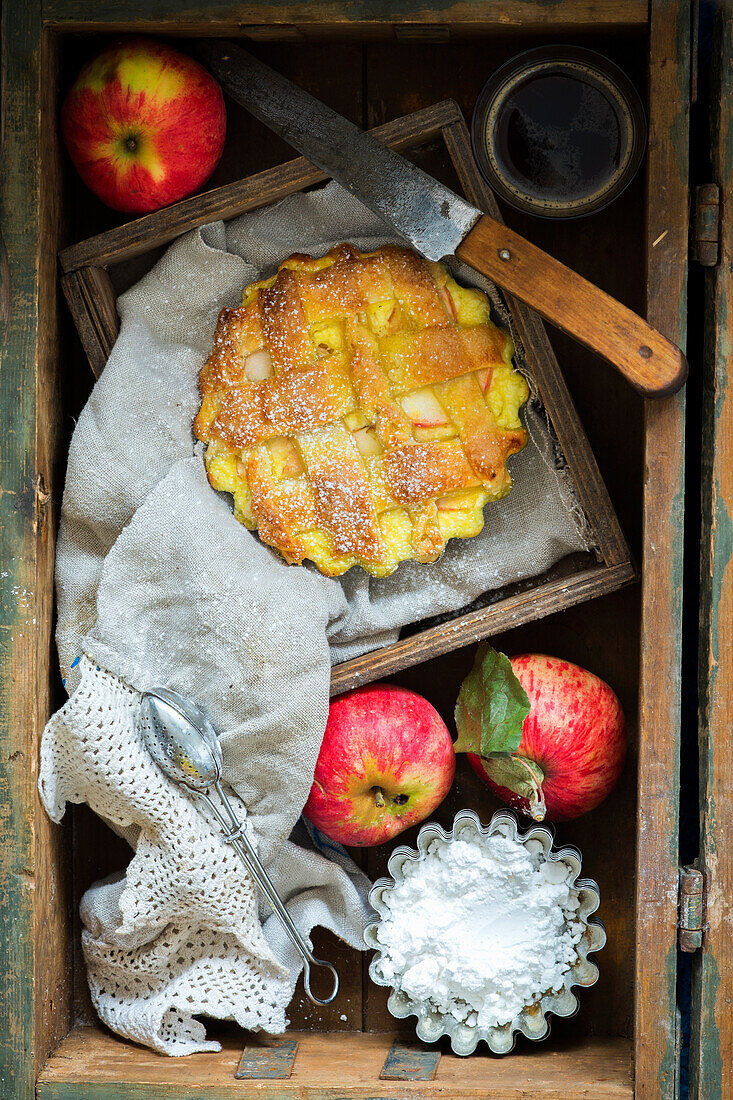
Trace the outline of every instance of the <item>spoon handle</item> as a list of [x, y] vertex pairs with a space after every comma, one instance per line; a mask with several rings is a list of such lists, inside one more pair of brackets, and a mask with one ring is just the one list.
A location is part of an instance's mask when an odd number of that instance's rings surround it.
[[[334, 966], [328, 962], [315, 958], [294, 923], [289, 913], [280, 898], [264, 867], [246, 835], [244, 828], [233, 809], [218, 780], [215, 787], [230, 821], [224, 817], [212, 799], [206, 794], [201, 793], [221, 826], [227, 842], [232, 846], [270, 904], [304, 961], [304, 987], [306, 994], [313, 1003], [324, 1005], [331, 1003], [337, 995], [339, 987], [339, 976]], [[333, 976], [333, 987], [331, 993], [325, 998], [320, 998], [312, 992], [310, 985], [310, 966], [318, 966], [327, 968]]]

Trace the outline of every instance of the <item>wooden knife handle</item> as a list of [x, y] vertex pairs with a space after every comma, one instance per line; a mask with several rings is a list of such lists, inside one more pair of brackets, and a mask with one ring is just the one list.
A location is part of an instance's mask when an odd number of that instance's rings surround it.
[[639, 316], [578, 274], [489, 216], [483, 215], [455, 251], [457, 257], [530, 306], [551, 323], [600, 354], [616, 367], [637, 390], [650, 397], [668, 395], [681, 388], [688, 376], [687, 362], [681, 351]]

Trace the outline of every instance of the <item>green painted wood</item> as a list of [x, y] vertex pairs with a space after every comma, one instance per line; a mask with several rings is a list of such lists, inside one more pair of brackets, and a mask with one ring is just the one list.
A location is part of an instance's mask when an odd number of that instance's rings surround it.
[[380, 1080], [408, 1081], [421, 1080], [434, 1080], [441, 1055], [441, 1051], [415, 1042], [396, 1041], [391, 1045], [380, 1074]]
[[694, 958], [690, 1061], [691, 1097], [708, 1100], [733, 1096], [733, 848], [733, 802], [730, 795], [733, 779], [733, 463], [733, 318], [728, 307], [733, 298], [733, 224], [725, 206], [733, 195], [733, 11], [728, 4], [719, 5], [710, 94], [713, 180], [721, 190], [722, 214], [718, 266], [706, 273], [705, 324], [703, 362], [703, 425], [700, 636], [699, 653], [699, 725], [701, 864], [705, 874], [707, 891], [703, 945]]
[[285, 1080], [291, 1077], [298, 1047], [297, 1040], [279, 1039], [263, 1040], [255, 1044], [245, 1046], [237, 1069], [234, 1076], [238, 1079], [260, 1080], [265, 1079]]
[[35, 535], [35, 363], [38, 334], [38, 289], [35, 269], [38, 247], [40, 120], [39, 109], [40, 3], [18, 0], [2, 5], [2, 48], [4, 133], [0, 177], [0, 222], [7, 252], [12, 306], [0, 351], [0, 609], [0, 1097], [27, 1100], [34, 1096], [34, 846], [33, 813], [35, 768], [28, 752], [29, 690], [34, 669]]
[[[635, 1095], [644, 1100], [675, 1100], [677, 1093], [676, 976], [679, 789], [681, 705], [681, 647], [683, 560], [685, 391], [645, 407], [645, 468], [642, 580], [642, 624], [639, 705], [639, 773], [637, 831], [635, 1033]], [[647, 317], [651, 323], [684, 350], [686, 344], [690, 50], [691, 21], [689, 0], [652, 0], [650, 8], [649, 100], [651, 104], [647, 166]]]
[[247, 3], [221, 0], [208, 4], [203, 0], [148, 0], [144, 5], [132, 0], [44, 0], [43, 15], [45, 22], [67, 24], [115, 24], [159, 27], [167, 21], [180, 33], [192, 25], [202, 24], [209, 34], [216, 25], [236, 29], [241, 26], [265, 24], [305, 27], [320, 23], [332, 27], [347, 27], [354, 24], [404, 23], [427, 24], [493, 24], [497, 29], [538, 25], [583, 26], [644, 25], [648, 19], [647, 0], [461, 0], [455, 3], [431, 4], [429, 0], [322, 0], [316, 3], [304, 3], [300, 0], [251, 0]]

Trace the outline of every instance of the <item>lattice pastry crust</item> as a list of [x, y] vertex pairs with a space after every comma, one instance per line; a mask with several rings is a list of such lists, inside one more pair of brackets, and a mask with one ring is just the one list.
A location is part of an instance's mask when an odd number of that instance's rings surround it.
[[201, 406], [193, 428], [206, 445], [205, 462], [211, 486], [233, 494], [236, 517], [294, 564], [310, 558], [325, 575], [338, 576], [357, 563], [374, 576], [389, 575], [402, 560], [436, 561], [449, 538], [475, 536], [483, 527], [483, 505], [508, 493], [512, 485], [505, 461], [527, 442], [517, 411], [528, 395], [526, 382], [513, 368], [511, 336], [490, 322], [488, 298], [481, 291], [459, 287], [442, 264], [428, 262], [406, 249], [388, 245], [368, 254], [342, 243], [320, 259], [297, 254], [282, 262], [275, 277], [247, 287], [242, 307], [221, 311], [210, 356], [200, 374]]

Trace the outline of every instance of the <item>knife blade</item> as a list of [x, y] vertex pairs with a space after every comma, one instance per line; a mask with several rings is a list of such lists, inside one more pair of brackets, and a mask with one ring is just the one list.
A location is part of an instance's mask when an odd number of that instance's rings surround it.
[[413, 248], [432, 261], [455, 255], [612, 363], [645, 396], [659, 396], [676, 392], [687, 379], [687, 363], [681, 351], [636, 314], [573, 271], [480, 210], [237, 45], [219, 40], [199, 40], [196, 53], [231, 96], [251, 113], [398, 231]]
[[390, 223], [418, 251], [428, 259], [437, 260], [452, 254], [481, 215], [479, 210], [377, 140], [241, 48], [221, 41], [209, 40], [201, 43], [196, 52], [232, 97], [314, 164], [340, 183], [375, 213]]

